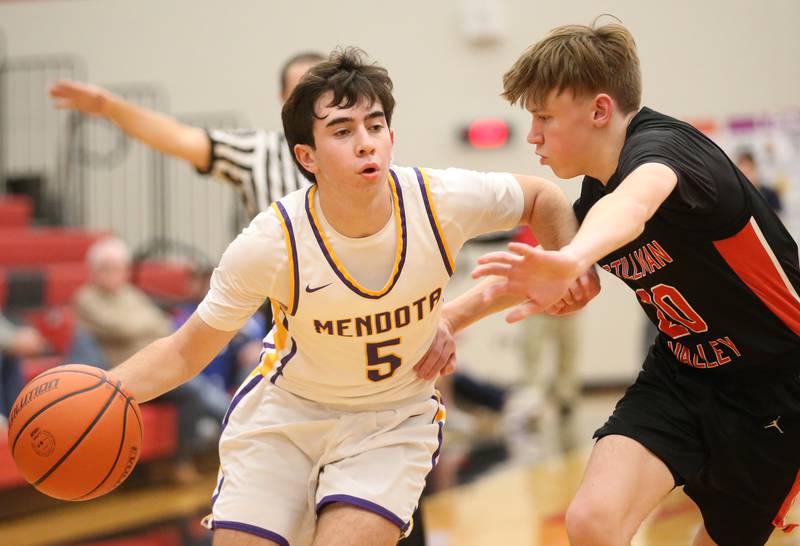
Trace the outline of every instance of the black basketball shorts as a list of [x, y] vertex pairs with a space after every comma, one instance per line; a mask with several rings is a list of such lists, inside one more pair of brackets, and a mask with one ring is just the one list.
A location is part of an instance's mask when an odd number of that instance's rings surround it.
[[699, 505], [707, 532], [719, 546], [763, 545], [776, 527], [788, 532], [795, 527], [786, 520], [786, 513], [793, 499], [800, 494], [800, 363], [779, 373], [763, 373], [755, 381], [751, 373], [747, 380], [726, 381], [722, 385], [711, 375], [699, 376], [704, 370], [682, 370], [679, 363], [655, 347], [648, 356], [635, 382], [627, 391], [606, 423], [594, 433], [595, 438], [616, 434], [632, 438], [658, 456], [672, 472], [677, 486], [685, 485], [685, 492]]

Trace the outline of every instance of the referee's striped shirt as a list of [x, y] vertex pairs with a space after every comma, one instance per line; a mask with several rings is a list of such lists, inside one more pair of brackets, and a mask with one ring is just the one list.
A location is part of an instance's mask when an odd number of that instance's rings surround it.
[[207, 130], [211, 146], [209, 168], [202, 174], [208, 174], [225, 180], [231, 183], [240, 191], [248, 216], [252, 218], [261, 211], [266, 211], [271, 203], [300, 188], [307, 186], [310, 182], [301, 174], [293, 160], [284, 135], [280, 132], [254, 129], [220, 130]]

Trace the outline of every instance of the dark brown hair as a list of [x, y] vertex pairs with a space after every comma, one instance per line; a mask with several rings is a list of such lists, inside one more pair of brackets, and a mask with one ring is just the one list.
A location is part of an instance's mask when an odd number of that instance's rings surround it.
[[305, 170], [294, 155], [294, 145], [305, 144], [314, 148], [313, 125], [316, 117], [315, 107], [320, 97], [328, 91], [333, 92], [333, 98], [327, 106], [334, 107], [349, 108], [364, 100], [372, 104], [376, 102], [380, 103], [388, 125], [391, 126], [391, 119], [395, 103], [392, 93], [393, 85], [386, 69], [375, 64], [368, 64], [364, 61], [365, 53], [357, 48], [347, 48], [334, 50], [328, 59], [315, 65], [305, 74], [284, 105], [282, 111], [282, 119], [287, 143], [295, 161], [303, 174], [312, 182], [316, 181], [314, 175]]
[[623, 113], [628, 113], [639, 109], [641, 100], [641, 72], [635, 43], [631, 34], [623, 25], [614, 23], [597, 26], [595, 21], [591, 26], [571, 25], [562, 26], [553, 30], [542, 40], [529, 47], [503, 77], [504, 90], [502, 96], [513, 104], [518, 102], [523, 106], [527, 106], [529, 101], [540, 106], [554, 89], [558, 94], [569, 89], [576, 97], [605, 92], [616, 101]]

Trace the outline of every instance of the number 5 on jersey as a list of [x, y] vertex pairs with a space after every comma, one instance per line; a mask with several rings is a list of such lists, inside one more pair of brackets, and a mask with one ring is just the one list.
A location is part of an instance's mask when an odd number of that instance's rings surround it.
[[366, 343], [366, 358], [367, 376], [369, 380], [377, 382], [388, 378], [392, 376], [397, 368], [401, 366], [402, 362], [401, 358], [397, 355], [393, 353], [380, 354], [383, 348], [400, 344], [401, 338], [394, 338], [385, 341], [374, 343]]

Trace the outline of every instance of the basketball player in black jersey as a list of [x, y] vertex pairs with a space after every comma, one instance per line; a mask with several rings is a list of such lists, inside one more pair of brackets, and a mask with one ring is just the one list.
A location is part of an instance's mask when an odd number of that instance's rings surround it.
[[637, 378], [600, 430], [582, 483], [566, 514], [567, 529], [572, 545], [628, 545], [643, 520], [674, 487], [682, 485], [701, 510], [704, 523], [695, 538], [694, 545], [763, 545], [776, 527], [789, 532], [796, 526], [786, 520], [789, 506], [800, 491], [800, 283], [797, 246], [758, 191], [717, 146], [692, 126], [641, 106], [640, 68], [633, 37], [621, 24], [560, 27], [526, 51], [504, 77], [504, 97], [529, 109], [533, 118], [529, 139], [541, 161], [563, 179], [583, 175], [582, 192], [574, 207], [582, 226], [572, 242], [557, 252], [511, 244], [510, 251], [483, 256], [473, 275], [504, 274], [507, 283], [485, 294], [490, 299], [504, 293], [524, 294], [531, 300], [508, 315], [512, 321], [541, 310], [560, 311], [557, 302], [580, 271], [595, 262], [627, 284], [660, 332]]

